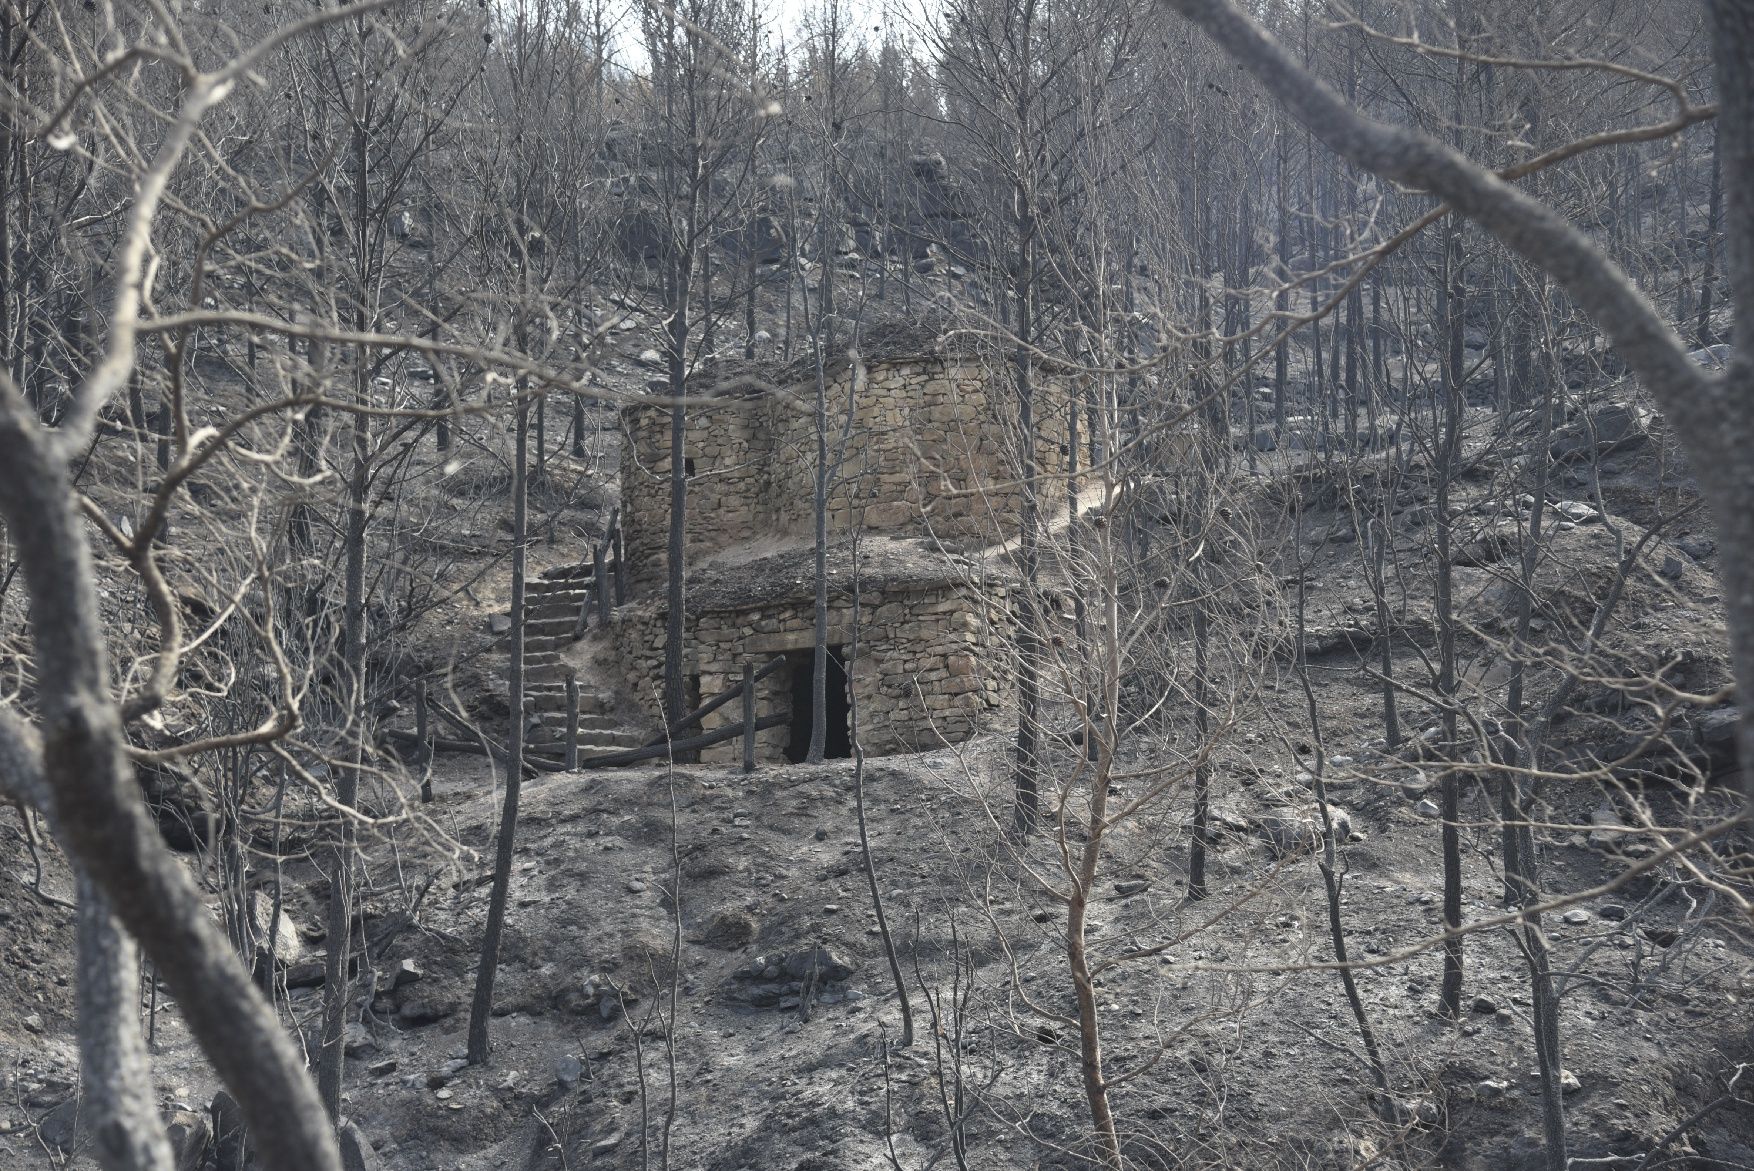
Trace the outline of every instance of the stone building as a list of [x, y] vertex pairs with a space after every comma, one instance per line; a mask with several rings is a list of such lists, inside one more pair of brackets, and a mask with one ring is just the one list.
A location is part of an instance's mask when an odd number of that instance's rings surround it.
[[[1019, 484], [1021, 443], [1008, 380], [989, 357], [952, 352], [871, 357], [856, 366], [842, 358], [826, 377], [831, 451], [840, 457], [829, 503], [829, 532], [926, 536], [960, 544], [995, 545], [1016, 531], [1023, 494]], [[684, 452], [689, 480], [685, 558], [690, 562], [748, 541], [776, 544], [811, 538], [816, 447], [813, 371], [793, 371], [793, 378], [770, 381], [746, 375], [720, 381], [687, 402]], [[668, 535], [671, 414], [669, 400], [654, 397], [623, 408], [622, 511], [634, 581], [646, 583], [664, 578]], [[1057, 385], [1046, 381], [1038, 394], [1036, 466], [1049, 476], [1066, 468], [1067, 398]]]
[[[998, 562], [979, 553], [1014, 536], [1021, 505], [1019, 435], [1005, 377], [972, 354], [913, 352], [872, 355], [857, 365], [844, 360], [826, 374], [830, 441], [840, 460], [830, 498], [828, 755], [848, 755], [849, 701], [856, 701], [860, 744], [871, 754], [912, 751], [960, 741], [997, 722], [1009, 696], [1009, 578]], [[760, 733], [762, 758], [801, 760], [809, 738], [814, 631], [813, 490], [816, 449], [814, 370], [787, 378], [723, 377], [688, 400], [684, 457], [688, 462], [686, 667], [692, 696], [711, 697], [740, 680], [744, 664], [785, 660], [759, 687], [758, 712], [789, 714], [788, 725]], [[665, 551], [669, 528], [670, 403], [650, 398], [623, 409], [622, 524], [634, 599], [614, 615], [616, 647], [629, 690], [655, 713], [663, 664]], [[1041, 397], [1036, 466], [1050, 475], [1065, 467], [1065, 399], [1048, 384]], [[741, 712], [729, 704], [706, 717], [707, 731], [739, 721]], [[735, 742], [709, 748], [704, 759], [731, 759], [741, 751]]]
[[[1009, 662], [999, 650], [1009, 644], [1009, 585], [972, 560], [927, 553], [914, 543], [878, 538], [860, 544], [856, 574], [850, 545], [837, 545], [830, 560], [829, 638], [830, 666], [826, 692], [827, 756], [850, 756], [851, 702], [856, 702], [860, 744], [872, 756], [922, 750], [966, 739], [994, 722], [1010, 692]], [[780, 657], [784, 663], [758, 685], [757, 711], [789, 714], [788, 724], [758, 733], [758, 753], [764, 760], [802, 760], [810, 734], [815, 619], [813, 551], [805, 547], [768, 555], [723, 572], [689, 595], [685, 665], [693, 698], [710, 697], [739, 682], [746, 662], [758, 668]], [[666, 612], [660, 598], [620, 608], [615, 619], [617, 644], [628, 688], [654, 705], [662, 670]], [[702, 729], [711, 731], [740, 721], [740, 708], [732, 703], [706, 716]], [[736, 741], [707, 748], [703, 760], [733, 760], [742, 750]]]

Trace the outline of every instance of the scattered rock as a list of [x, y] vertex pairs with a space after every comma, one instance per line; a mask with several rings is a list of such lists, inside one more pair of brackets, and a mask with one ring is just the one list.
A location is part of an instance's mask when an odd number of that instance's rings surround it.
[[[1304, 849], [1312, 849], [1320, 844], [1324, 830], [1322, 815], [1317, 805], [1313, 803], [1306, 806], [1280, 806], [1269, 810], [1258, 819], [1258, 828], [1272, 850], [1281, 855]], [[1330, 803], [1326, 806], [1336, 839], [1345, 840], [1351, 833], [1350, 816], [1344, 809]]]
[[393, 991], [421, 981], [423, 972], [413, 960], [405, 958], [397, 962], [387, 975], [387, 988]]
[[284, 899], [277, 911], [274, 897], [266, 890], [258, 890], [251, 893], [249, 905], [260, 955], [265, 964], [271, 951], [274, 961], [289, 966], [305, 958], [304, 933]]
[[1600, 520], [1601, 516], [1600, 512], [1592, 506], [1584, 502], [1561, 500], [1553, 504], [1554, 510], [1574, 524], [1588, 524]]
[[42, 1034], [45, 1030], [45, 1023], [41, 1015], [33, 1012], [25, 1016], [21, 1022], [26, 1031], [35, 1034]]
[[1479, 995], [1474, 997], [1470, 1003], [1470, 1010], [1475, 1013], [1483, 1015], [1490, 1015], [1495, 1014], [1499, 1011], [1499, 1007], [1495, 1001], [1483, 995]]
[[554, 1078], [557, 1083], [569, 1089], [577, 1084], [582, 1077], [583, 1063], [576, 1055], [564, 1055], [554, 1062]]
[[1591, 824], [1594, 828], [1589, 833], [1586, 840], [1589, 847], [1599, 850], [1611, 850], [1621, 846], [1627, 836], [1624, 831], [1628, 828], [1611, 805], [1605, 804], [1592, 811]]
[[1701, 561], [1715, 553], [1715, 541], [1704, 536], [1690, 534], [1676, 539], [1674, 543], [1681, 551], [1696, 561]]
[[487, 622], [487, 627], [490, 634], [495, 635], [504, 635], [509, 633], [512, 627], [512, 622], [509, 615], [496, 613], [489, 616]]
[[813, 978], [819, 983], [839, 983], [849, 978], [857, 971], [857, 967], [826, 947], [819, 947], [792, 954], [785, 960], [784, 969], [787, 975], [798, 980]]
[[1735, 767], [1737, 759], [1735, 738], [1740, 718], [1740, 708], [1735, 706], [1719, 706], [1700, 713], [1693, 721], [1694, 732], [1714, 773], [1730, 771]]
[[1682, 576], [1683, 570], [1682, 562], [1672, 555], [1665, 555], [1657, 571], [1660, 576], [1668, 580], [1677, 580]]
[[319, 960], [294, 964], [287, 968], [284, 974], [285, 986], [290, 990], [319, 987], [326, 981], [325, 963]]
[[397, 1013], [398, 1020], [407, 1025], [417, 1027], [431, 1024], [450, 1016], [455, 1012], [455, 1007], [448, 1003], [428, 998], [414, 998], [403, 1002]]
[[716, 913], [709, 921], [700, 941], [705, 945], [720, 950], [733, 951], [749, 945], [754, 940], [756, 933], [756, 924], [750, 916], [738, 910], [727, 910]]
[[1118, 896], [1127, 897], [1142, 893], [1151, 887], [1149, 881], [1140, 879], [1117, 882], [1113, 885]]
[[1648, 434], [1643, 413], [1622, 404], [1613, 403], [1585, 412], [1553, 434], [1549, 448], [1550, 454], [1560, 460], [1585, 459], [1592, 455], [1635, 446], [1647, 442]]
[[1441, 810], [1438, 804], [1430, 798], [1422, 798], [1415, 806], [1416, 811], [1419, 815], [1430, 818], [1440, 817]]
[[1581, 1082], [1571, 1071], [1562, 1069], [1560, 1073], [1560, 1085], [1563, 1093], [1568, 1094], [1581, 1090]]
[[1674, 945], [1680, 938], [1679, 932], [1671, 928], [1652, 926], [1645, 926], [1641, 931], [1645, 938], [1659, 947], [1668, 948]]
[[1603, 904], [1597, 908], [1597, 915], [1604, 920], [1612, 922], [1618, 922], [1626, 920], [1629, 915], [1629, 911], [1624, 905], [1612, 902]]
[[1575, 926], [1587, 925], [1591, 920], [1589, 912], [1581, 908], [1571, 908], [1563, 913], [1562, 920], [1567, 924]]
[[78, 1138], [79, 1124], [80, 1100], [75, 1097], [61, 1102], [36, 1122], [38, 1135], [44, 1144], [63, 1153], [71, 1152]]
[[638, 879], [630, 879], [625, 884], [625, 888], [628, 893], [635, 894], [644, 893], [648, 888], [647, 884], [643, 881]]
[[1475, 1088], [1476, 1097], [1482, 1100], [1494, 1100], [1504, 1097], [1510, 1088], [1510, 1083], [1506, 1080], [1498, 1078], [1489, 1078], [1476, 1083]]
[[1718, 370], [1725, 369], [1733, 358], [1734, 350], [1733, 346], [1727, 343], [1717, 343], [1689, 352], [1688, 358], [1696, 363], [1711, 369]]
[[343, 1043], [345, 1056], [357, 1058], [376, 1052], [377, 1044], [363, 1024], [358, 1021], [349, 1021], [345, 1026]]

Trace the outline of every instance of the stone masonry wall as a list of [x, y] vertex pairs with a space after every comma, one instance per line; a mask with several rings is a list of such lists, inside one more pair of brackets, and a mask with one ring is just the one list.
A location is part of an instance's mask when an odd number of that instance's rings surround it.
[[[772, 406], [765, 397], [752, 399], [718, 399], [689, 404], [684, 456], [695, 464], [687, 496], [687, 546], [690, 556], [746, 541], [772, 530], [776, 523], [769, 485], [769, 465], [773, 458]], [[664, 579], [670, 510], [670, 411], [667, 401], [653, 400], [625, 407], [621, 487], [624, 543], [635, 588]]]
[[[830, 531], [929, 532], [945, 538], [979, 538], [994, 544], [1017, 530], [1023, 493], [1019, 484], [1022, 444], [1014, 409], [1007, 400], [996, 401], [989, 391], [1008, 393], [1008, 380], [972, 361], [932, 359], [875, 365], [852, 400], [853, 424], [830, 502]], [[1049, 475], [1065, 468], [1065, 401], [1063, 391], [1049, 383], [1042, 393], [1036, 452], [1038, 472]], [[811, 522], [814, 458], [783, 466], [791, 482], [776, 486], [775, 505], [789, 526], [806, 532]], [[814, 452], [815, 424], [807, 413], [790, 413], [778, 420], [787, 448]], [[845, 428], [852, 370], [842, 372], [829, 384], [830, 432], [836, 441]]]
[[[913, 532], [996, 543], [1017, 530], [1023, 493], [1018, 483], [1020, 442], [1013, 405], [989, 392], [1008, 396], [1008, 380], [969, 359], [934, 358], [872, 365], [852, 403], [853, 420], [830, 504], [830, 531]], [[687, 542], [691, 558], [759, 538], [806, 539], [812, 527], [816, 443], [812, 387], [794, 387], [790, 393], [690, 401], [686, 455], [695, 463], [688, 496]], [[622, 512], [633, 580], [637, 590], [663, 579], [669, 514], [669, 408], [655, 399], [624, 409]], [[1065, 468], [1066, 404], [1063, 389], [1045, 380], [1038, 394], [1037, 466], [1045, 476]], [[828, 386], [831, 443], [838, 447], [846, 425], [852, 370], [837, 373]], [[1059, 499], [1051, 487], [1041, 491], [1046, 503]]]
[[[859, 657], [847, 664], [849, 684], [857, 703], [864, 750], [875, 755], [921, 750], [964, 740], [993, 724], [1011, 690], [1007, 659], [994, 651], [1008, 645], [1009, 623], [1005, 586], [979, 588], [959, 583], [864, 594]], [[699, 675], [700, 695], [708, 698], [737, 683], [745, 661], [759, 667], [778, 654], [809, 649], [815, 628], [809, 600], [705, 613], [690, 621], [688, 672]], [[629, 687], [642, 704], [655, 707], [663, 656], [663, 612], [651, 603], [620, 608], [614, 631]], [[758, 714], [791, 711], [790, 675], [784, 667], [759, 684]], [[830, 609], [830, 643], [851, 649], [851, 600], [835, 600]], [[758, 755], [765, 761], [783, 760], [790, 732], [783, 726], [758, 735]], [[705, 731], [727, 726], [741, 719], [740, 705], [732, 703], [705, 718]], [[740, 759], [740, 741], [709, 747], [702, 760], [724, 762]]]

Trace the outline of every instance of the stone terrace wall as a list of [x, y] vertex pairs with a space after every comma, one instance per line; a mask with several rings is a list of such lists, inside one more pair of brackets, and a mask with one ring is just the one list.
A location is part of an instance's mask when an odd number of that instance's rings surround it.
[[[875, 755], [922, 750], [966, 739], [993, 724], [1011, 690], [1007, 648], [1010, 626], [1005, 587], [956, 583], [922, 588], [910, 587], [863, 595], [859, 658], [847, 664], [865, 751]], [[688, 671], [699, 675], [700, 694], [707, 698], [737, 683], [745, 660], [759, 667], [777, 654], [811, 647], [814, 627], [810, 601], [801, 600], [699, 614], [690, 623]], [[654, 705], [662, 669], [663, 611], [646, 603], [617, 611], [615, 633], [630, 690], [646, 705]], [[790, 711], [789, 675], [783, 668], [761, 683], [757, 712]], [[836, 599], [830, 608], [831, 644], [851, 648], [851, 600]], [[760, 733], [757, 752], [764, 761], [783, 760], [790, 732], [784, 727]], [[706, 718], [707, 731], [739, 721], [738, 705], [728, 705]], [[708, 748], [702, 759], [723, 762], [740, 758], [740, 742]]]
[[[995, 543], [1017, 531], [1023, 494], [1018, 477], [1020, 443], [1006, 378], [967, 357], [885, 362], [871, 366], [853, 405], [853, 425], [830, 506], [830, 531], [915, 532]], [[687, 540], [695, 557], [757, 538], [805, 539], [811, 531], [816, 442], [812, 388], [803, 385], [787, 393], [690, 401], [686, 449], [696, 468], [689, 485]], [[669, 409], [657, 400], [626, 407], [621, 508], [635, 588], [662, 579], [669, 512]], [[1044, 380], [1038, 391], [1037, 470], [1050, 475], [1065, 469], [1066, 403], [1063, 385]], [[845, 426], [852, 370], [835, 373], [828, 387], [831, 442], [837, 444]], [[1060, 496], [1049, 486], [1041, 494], [1050, 507]]]

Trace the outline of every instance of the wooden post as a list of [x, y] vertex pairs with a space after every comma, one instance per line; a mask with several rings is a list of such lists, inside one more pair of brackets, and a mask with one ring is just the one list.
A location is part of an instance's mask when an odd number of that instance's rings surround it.
[[566, 714], [565, 767], [569, 772], [577, 768], [578, 754], [579, 687], [576, 676], [569, 673], [565, 679], [566, 699]]
[[431, 775], [434, 751], [430, 736], [427, 686], [427, 680], [421, 679], [417, 684], [415, 699], [416, 735], [418, 744], [416, 758], [422, 769], [420, 796], [423, 803], [430, 803], [434, 798]]
[[572, 636], [575, 642], [583, 636], [589, 625], [589, 618], [592, 607], [592, 597], [588, 591], [580, 604], [580, 608], [574, 624]]
[[600, 624], [604, 626], [608, 625], [610, 606], [610, 595], [606, 562], [606, 544], [600, 544], [594, 549], [593, 566]]
[[627, 592], [627, 573], [624, 540], [619, 520], [619, 508], [612, 515], [610, 530], [613, 558], [613, 580], [615, 605], [619, 606], [625, 603]]
[[752, 663], [746, 661], [743, 666], [742, 703], [743, 713], [743, 772], [747, 774], [755, 772], [756, 723], [755, 710], [755, 693], [754, 668]]

